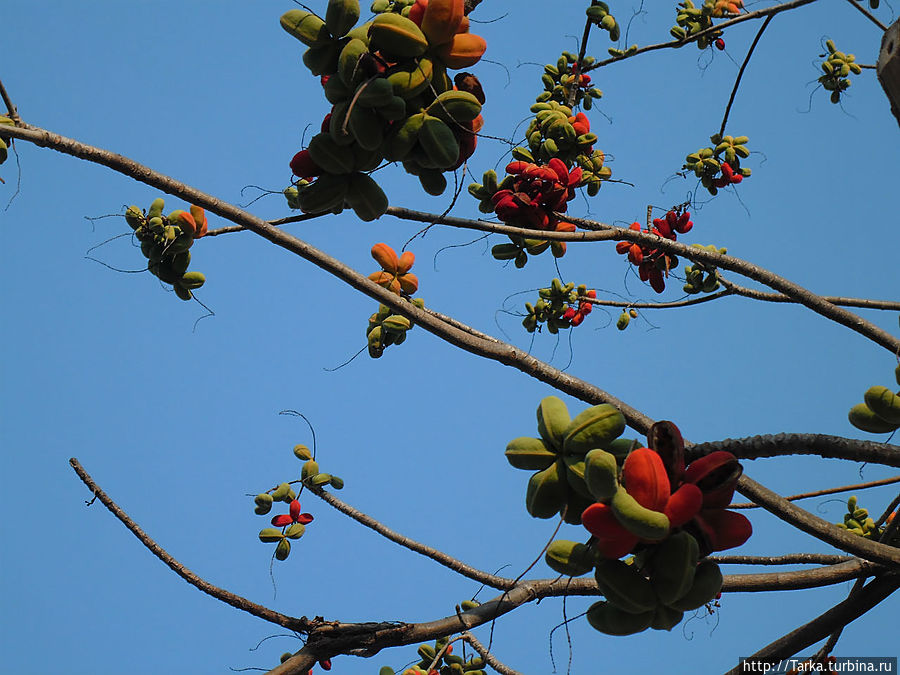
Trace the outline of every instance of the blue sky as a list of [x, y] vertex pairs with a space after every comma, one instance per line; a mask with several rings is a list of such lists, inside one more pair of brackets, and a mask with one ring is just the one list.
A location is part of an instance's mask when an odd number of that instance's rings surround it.
[[[436, 619], [479, 590], [429, 561], [399, 549], [306, 495], [302, 505], [316, 517], [289, 560], [270, 569], [271, 548], [259, 543], [250, 495], [300, 474], [291, 446], [311, 442], [307, 427], [282, 409], [303, 411], [316, 428], [320, 465], [347, 481], [341, 497], [393, 528], [487, 570], [516, 576], [535, 558], [555, 525], [530, 518], [523, 509], [527, 475], [508, 466], [502, 451], [511, 438], [535, 433], [534, 408], [552, 389], [518, 372], [461, 352], [418, 329], [376, 362], [364, 356], [333, 372], [364, 345], [366, 321], [376, 305], [325, 273], [246, 232], [199, 241], [191, 264], [209, 279], [199, 296], [216, 316], [174, 297], [148, 274], [122, 274], [85, 258], [87, 250], [128, 230], [119, 215], [129, 203], [146, 208], [158, 193], [103, 168], [19, 143], [18, 154], [0, 168], [3, 310], [0, 438], [3, 444], [2, 659], [10, 673], [223, 672], [230, 668], [271, 667], [300, 644], [289, 636], [258, 642], [282, 631], [206, 597], [176, 578], [90, 497], [66, 463], [74, 455], [121, 506], [182, 563], [214, 583], [286, 613], [351, 621]], [[277, 19], [292, 3], [189, 2], [16, 3], [4, 9], [4, 57], [0, 75], [26, 122], [115, 151], [234, 203], [247, 204], [265, 189], [280, 191], [291, 179], [287, 163], [329, 109], [316, 82], [300, 64], [301, 45], [281, 30]], [[891, 385], [895, 358], [863, 338], [802, 308], [731, 298], [682, 310], [649, 312], [622, 333], [613, 327], [618, 311], [596, 311], [567, 339], [525, 334], [515, 311], [558, 274], [548, 254], [517, 270], [490, 258], [499, 236], [464, 247], [478, 233], [435, 228], [413, 246], [421, 294], [429, 306], [510, 341], [627, 401], [657, 419], [672, 419], [693, 442], [793, 430], [872, 438], [850, 427], [845, 414], [871, 384]], [[841, 107], [814, 86], [826, 37], [867, 64], [875, 63], [881, 32], [846, 3], [818, 3], [774, 18], [745, 74], [726, 132], [750, 137], [752, 178], [694, 210], [694, 230], [681, 240], [722, 246], [822, 294], [898, 299], [895, 121], [871, 69], [856, 78]], [[593, 73], [605, 96], [589, 116], [617, 180], [595, 198], [572, 201], [570, 213], [624, 225], [643, 218], [648, 203], [666, 208], [685, 200], [696, 182], [674, 176], [684, 160], [716, 131], [739, 64], [760, 24], [748, 21], [726, 34], [727, 54], [693, 47], [654, 52]], [[610, 639], [580, 620], [572, 623], [573, 673], [628, 669], [717, 672], [843, 599], [850, 584], [821, 590], [725, 596], [717, 616], [692, 618], [671, 632]], [[508, 138], [539, 91], [541, 66], [578, 47], [585, 3], [507, 4], [485, 0], [472, 26], [490, 45], [476, 71], [487, 93], [484, 134]], [[420, 226], [390, 218], [362, 224], [349, 213], [288, 226], [291, 232], [366, 273], [376, 269], [368, 249], [379, 240], [399, 248]], [[555, 599], [522, 608], [494, 628], [498, 657], [523, 672], [551, 672], [548, 631], [562, 619], [562, 602]], [[745, 462], [745, 472], [783, 494], [888, 477], [892, 470], [805, 457]], [[610, 245], [570, 246], [559, 271], [606, 297], [655, 300]], [[847, 629], [837, 655], [893, 655], [893, 598]], [[764, 555], [830, 550], [762, 513], [751, 513], [756, 534], [741, 552]], [[423, 196], [414, 178], [393, 167], [377, 174], [393, 204], [441, 213], [450, 198]], [[675, 11], [655, 7], [633, 19], [625, 45], [666, 41]], [[367, 659], [337, 658], [333, 673], [373, 673], [384, 664], [399, 668], [415, 657], [410, 646]], [[139, 270], [145, 261], [125, 236], [89, 253], [114, 268]], [[475, 173], [505, 166], [507, 145], [483, 140], [469, 167]], [[289, 215], [282, 196], [274, 193], [252, 203], [251, 211], [267, 219]], [[842, 498], [819, 498], [804, 505], [831, 521], [841, 520]], [[859, 494], [861, 504], [879, 512], [897, 492], [895, 486]], [[896, 334], [897, 313], [865, 312], [865, 317]], [[565, 672], [567, 643], [559, 630], [552, 641], [558, 670]], [[454, 214], [477, 217], [476, 203], [463, 193]], [[603, 57], [610, 42], [596, 31], [587, 52]], [[636, 4], [615, 2], [612, 10], [624, 25]], [[565, 607], [571, 617], [591, 603], [574, 597]], [[580, 539], [584, 530], [567, 526], [561, 536]], [[680, 282], [661, 298], [680, 298]], [[584, 405], [564, 396], [574, 414]], [[541, 563], [532, 574], [551, 576]]]

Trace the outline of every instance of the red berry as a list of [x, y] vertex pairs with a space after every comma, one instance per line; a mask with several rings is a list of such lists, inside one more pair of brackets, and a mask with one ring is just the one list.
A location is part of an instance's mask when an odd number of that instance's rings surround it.
[[720, 50], [720, 51], [725, 49], [725, 43], [724, 39], [720, 38], [719, 38], [715, 40], [715, 47]]

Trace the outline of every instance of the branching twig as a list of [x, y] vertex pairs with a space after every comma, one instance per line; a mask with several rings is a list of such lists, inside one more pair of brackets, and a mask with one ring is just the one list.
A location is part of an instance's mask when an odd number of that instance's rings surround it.
[[720, 139], [724, 135], [725, 129], [731, 108], [735, 99], [744, 72], [759, 41], [767, 27], [775, 15], [772, 14], [767, 16], [750, 46], [743, 62], [740, 68], [725, 110], [719, 132]]
[[75, 457], [68, 461], [83, 483], [90, 489], [94, 496], [138, 538], [143, 545], [180, 577], [201, 591], [229, 605], [270, 622], [295, 631], [308, 631], [314, 624], [305, 618], [295, 618], [284, 615], [213, 585], [198, 576], [176, 560], [139, 527], [93, 480]]
[[[900, 482], [900, 475], [895, 477], [862, 483], [831, 488], [784, 497], [787, 501], [792, 501], [845, 492], [870, 488]], [[728, 506], [729, 509], [745, 509], [760, 508], [758, 504], [750, 503], [733, 503]]]
[[461, 575], [488, 586], [501, 590], [508, 590], [515, 586], [515, 580], [497, 576], [472, 567], [438, 550], [395, 532], [381, 523], [377, 520], [340, 500], [333, 494], [315, 486], [307, 486], [308, 490], [337, 510], [388, 539], [410, 550], [429, 558], [455, 572]]
[[678, 48], [696, 41], [703, 37], [708, 36], [742, 22], [775, 15], [781, 12], [794, 9], [816, 1], [817, 0], [795, 0], [781, 4], [747, 13], [716, 25], [680, 40], [674, 40], [669, 42], [656, 44], [643, 47], [629, 54], [615, 57], [594, 63], [590, 68], [586, 68], [585, 71], [591, 70], [647, 52], [657, 50], [671, 48]]

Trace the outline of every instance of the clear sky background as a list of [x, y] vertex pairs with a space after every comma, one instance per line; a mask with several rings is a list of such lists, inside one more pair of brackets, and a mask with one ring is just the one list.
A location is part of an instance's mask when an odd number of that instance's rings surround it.
[[[196, 592], [165, 568], [90, 496], [66, 463], [74, 455], [121, 506], [180, 561], [209, 581], [288, 614], [351, 621], [427, 621], [448, 615], [479, 587], [351, 522], [309, 494], [301, 501], [316, 518], [287, 561], [270, 567], [271, 548], [255, 538], [267, 519], [253, 515], [251, 495], [300, 474], [291, 447], [312, 440], [301, 419], [277, 415], [283, 409], [301, 410], [315, 425], [321, 467], [347, 481], [341, 497], [395, 529], [486, 570], [516, 576], [535, 559], [555, 524], [530, 518], [523, 509], [527, 473], [509, 468], [502, 453], [510, 438], [535, 434], [534, 408], [552, 390], [517, 371], [462, 353], [419, 329], [375, 362], [365, 355], [332, 373], [365, 344], [366, 321], [376, 305], [318, 269], [246, 232], [197, 242], [192, 265], [209, 279], [199, 296], [216, 314], [195, 324], [204, 309], [179, 300], [148, 274], [121, 274], [84, 257], [89, 249], [129, 230], [120, 215], [130, 203], [146, 208], [158, 193], [101, 167], [18, 142], [18, 154], [0, 168], [2, 339], [2, 617], [0, 671], [11, 673], [219, 673], [249, 667], [268, 669], [301, 643], [281, 630]], [[317, 82], [300, 63], [302, 45], [282, 31], [277, 20], [292, 2], [54, 2], [4, 5], [0, 75], [27, 122], [115, 151], [234, 203], [246, 204], [269, 189], [249, 210], [268, 219], [290, 214], [279, 192], [290, 181], [288, 162], [328, 110]], [[613, 327], [618, 311], [596, 310], [570, 337], [529, 336], [513, 315], [557, 274], [549, 254], [518, 270], [490, 258], [499, 236], [467, 246], [479, 233], [435, 227], [413, 246], [421, 295], [431, 307], [512, 342], [620, 397], [656, 419], [672, 419], [693, 442], [776, 432], [815, 432], [876, 439], [849, 426], [845, 413], [874, 384], [892, 385], [895, 357], [861, 337], [802, 308], [731, 298], [682, 310], [646, 312], [623, 333]], [[815, 83], [826, 37], [873, 65], [882, 33], [847, 3], [820, 2], [774, 18], [746, 72], [726, 133], [750, 136], [752, 178], [694, 209], [694, 229], [682, 241], [717, 244], [823, 294], [898, 299], [897, 123], [871, 69], [858, 76], [840, 107]], [[654, 52], [593, 73], [605, 97], [589, 116], [617, 180], [594, 198], [573, 200], [570, 213], [624, 225], [642, 219], [648, 204], [666, 208], [686, 200], [697, 181], [675, 176], [686, 156], [716, 132], [739, 65], [760, 23], [747, 22], [727, 33], [727, 53], [688, 47]], [[717, 615], [692, 617], [674, 630], [618, 639], [595, 633], [582, 618], [571, 623], [572, 672], [718, 672], [845, 598], [849, 583], [821, 590], [725, 596]], [[471, 28], [488, 39], [488, 53], [475, 70], [487, 93], [484, 134], [509, 138], [540, 90], [541, 66], [578, 47], [586, 4], [484, 1]], [[420, 227], [390, 217], [362, 224], [350, 213], [288, 226], [291, 232], [367, 274], [375, 269], [368, 250], [379, 240], [400, 248]], [[549, 632], [563, 617], [562, 599], [549, 599], [506, 616], [493, 630], [497, 656], [524, 673], [551, 673]], [[891, 469], [803, 457], [745, 462], [746, 473], [784, 495], [889, 476]], [[607, 298], [657, 299], [610, 244], [570, 246], [559, 271]], [[897, 655], [894, 597], [847, 629], [836, 654]], [[751, 512], [755, 534], [742, 553], [833, 552], [762, 512]], [[414, 178], [394, 167], [377, 174], [393, 204], [441, 213], [451, 198], [424, 196]], [[633, 21], [621, 46], [667, 41], [676, 3], [651, 3]], [[414, 660], [414, 646], [365, 659], [337, 657], [333, 672], [363, 674]], [[146, 262], [125, 236], [89, 253], [111, 267], [136, 271]], [[507, 145], [485, 139], [469, 164], [474, 174], [505, 165]], [[844, 497], [810, 500], [803, 505], [833, 522], [842, 519]], [[862, 504], [879, 513], [897, 491], [895, 486], [858, 495]], [[552, 640], [557, 672], [565, 672], [569, 649], [562, 630]], [[896, 334], [897, 314], [868, 311], [864, 316]], [[588, 53], [605, 57], [608, 34], [593, 32]], [[476, 203], [463, 192], [454, 214], [477, 217]], [[613, 10], [624, 26], [638, 2], [614, 2]], [[569, 617], [584, 611], [593, 600], [573, 597], [565, 605]], [[584, 529], [566, 526], [560, 536], [580, 540]], [[893, 22], [890, 3], [881, 3], [880, 20]], [[682, 297], [677, 280], [660, 299]], [[531, 576], [552, 576], [541, 562]], [[585, 405], [564, 396], [574, 414]], [[170, 198], [166, 211], [187, 206]]]

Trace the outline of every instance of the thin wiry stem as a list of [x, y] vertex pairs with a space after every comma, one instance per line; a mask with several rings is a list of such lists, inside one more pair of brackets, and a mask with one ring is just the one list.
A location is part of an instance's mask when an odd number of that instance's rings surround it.
[[743, 62], [740, 68], [725, 110], [719, 132], [720, 139], [724, 134], [730, 111], [738, 91], [741, 80], [745, 70], [758, 43], [767, 27], [775, 15], [773, 14], [767, 16], [750, 46]]
[[513, 669], [501, 662], [473, 635], [469, 631], [464, 631], [460, 634], [475, 650], [482, 658], [486, 664], [502, 675], [524, 675]]
[[[831, 488], [784, 497], [787, 501], [792, 501], [845, 492], [864, 489], [896, 483], [900, 481], [900, 475], [895, 477], [862, 483]], [[728, 506], [729, 509], [747, 509], [760, 508], [758, 504], [750, 503], [733, 503]]]

